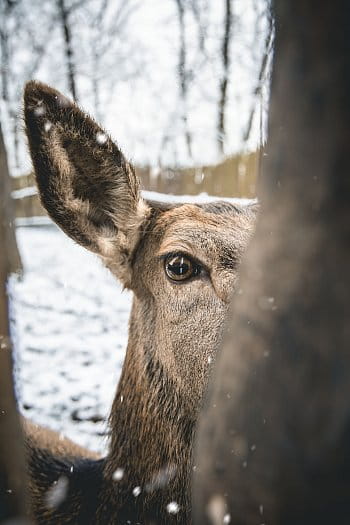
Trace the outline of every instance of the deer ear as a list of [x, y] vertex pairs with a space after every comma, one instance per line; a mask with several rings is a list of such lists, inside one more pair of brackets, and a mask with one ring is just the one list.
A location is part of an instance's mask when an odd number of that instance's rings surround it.
[[102, 257], [114, 273], [128, 286], [131, 277], [130, 260], [139, 238], [141, 224], [148, 217], [149, 209], [140, 196], [139, 181], [131, 164], [127, 162], [120, 150], [100, 127], [76, 105], [57, 91], [43, 84], [32, 81], [26, 85], [24, 97], [25, 122], [30, 151], [42, 203], [51, 217], [71, 238]]

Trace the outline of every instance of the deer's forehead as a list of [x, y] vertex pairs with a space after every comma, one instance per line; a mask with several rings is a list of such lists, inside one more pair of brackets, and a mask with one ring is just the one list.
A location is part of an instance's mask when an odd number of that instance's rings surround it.
[[243, 214], [233, 212], [222, 214], [210, 213], [195, 205], [184, 205], [162, 213], [157, 222], [157, 228], [161, 233], [161, 240], [158, 251], [159, 255], [177, 251], [184, 251], [200, 258], [213, 258], [224, 268], [234, 268], [246, 244], [251, 228], [251, 221]]

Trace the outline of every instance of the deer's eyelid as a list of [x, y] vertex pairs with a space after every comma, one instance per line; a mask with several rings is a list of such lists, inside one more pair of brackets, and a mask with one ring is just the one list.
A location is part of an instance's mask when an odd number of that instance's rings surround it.
[[164, 261], [169, 258], [178, 256], [183, 257], [190, 259], [193, 264], [199, 266], [204, 272], [209, 273], [209, 270], [206, 264], [193, 255], [185, 251], [177, 250], [173, 250], [175, 251], [169, 251], [165, 253], [162, 253], [158, 255], [160, 261]]

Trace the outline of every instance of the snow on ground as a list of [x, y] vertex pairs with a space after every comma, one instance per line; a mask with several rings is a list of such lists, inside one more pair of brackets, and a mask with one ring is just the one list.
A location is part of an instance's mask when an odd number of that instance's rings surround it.
[[17, 228], [17, 236], [25, 270], [23, 280], [13, 280], [11, 284], [12, 308], [17, 355], [16, 361], [18, 394], [22, 412], [31, 419], [63, 433], [78, 443], [98, 451], [106, 450], [107, 418], [123, 362], [127, 341], [127, 330], [131, 299], [131, 293], [123, 290], [95, 256], [75, 244], [53, 225]]
[[[127, 343], [128, 320], [131, 303], [131, 293], [122, 290], [119, 284], [102, 265], [97, 257], [75, 244], [66, 236], [46, 217], [17, 220], [17, 236], [24, 266], [23, 280], [12, 279], [10, 288], [12, 296], [12, 314], [17, 354], [16, 363], [19, 404], [23, 413], [34, 421], [61, 432], [80, 444], [97, 451], [105, 452], [108, 431], [107, 418], [120, 374]], [[197, 197], [162, 195], [151, 192], [144, 192], [144, 198], [174, 202], [205, 202], [214, 199], [204, 194]], [[245, 199], [226, 199], [238, 203], [252, 202]]]

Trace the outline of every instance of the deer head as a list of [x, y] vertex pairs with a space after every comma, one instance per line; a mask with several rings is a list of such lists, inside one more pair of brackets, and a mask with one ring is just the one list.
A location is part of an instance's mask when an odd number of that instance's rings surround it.
[[237, 275], [237, 268], [254, 223], [254, 206], [242, 208], [225, 203], [199, 205], [162, 206], [144, 201], [140, 194], [140, 185], [134, 169], [105, 131], [73, 103], [56, 90], [37, 82], [29, 82], [25, 91], [25, 118], [30, 150], [42, 202], [51, 217], [72, 239], [100, 256], [106, 265], [125, 287], [132, 289], [135, 294], [133, 316], [139, 326], [137, 333], [142, 334], [142, 340], [137, 343], [146, 352], [151, 352], [183, 393], [189, 408], [197, 408], [212, 357], [220, 337], [226, 310]]

